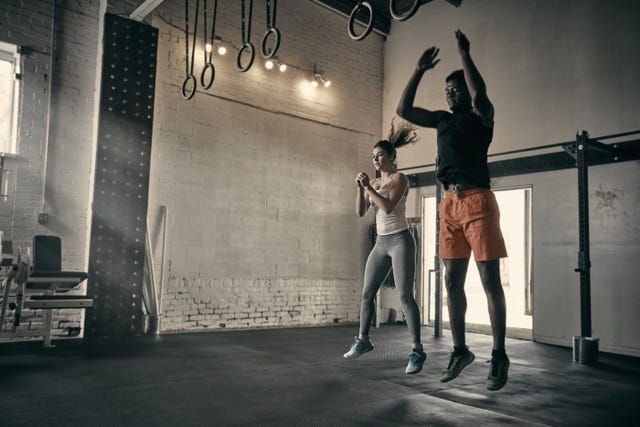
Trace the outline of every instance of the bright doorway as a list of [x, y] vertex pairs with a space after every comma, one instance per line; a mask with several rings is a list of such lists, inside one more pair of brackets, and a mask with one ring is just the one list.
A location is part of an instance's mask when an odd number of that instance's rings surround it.
[[[532, 333], [532, 290], [531, 267], [531, 188], [516, 188], [513, 189], [494, 190], [501, 214], [501, 227], [509, 256], [501, 261], [501, 277], [507, 304], [507, 335], [513, 337], [531, 339]], [[423, 324], [432, 325], [435, 319], [435, 279], [434, 268], [436, 260], [435, 256], [436, 230], [436, 196], [423, 196], [422, 201], [422, 281], [420, 294], [427, 297], [421, 299], [422, 304], [421, 311]], [[466, 318], [467, 328], [470, 332], [488, 332], [490, 324], [486, 299], [475, 263], [472, 255], [465, 285], [468, 306]], [[444, 328], [448, 327], [448, 313], [446, 299], [446, 291], [443, 283], [442, 294], [443, 302], [442, 313]], [[442, 277], [444, 277], [444, 267], [442, 267]]]

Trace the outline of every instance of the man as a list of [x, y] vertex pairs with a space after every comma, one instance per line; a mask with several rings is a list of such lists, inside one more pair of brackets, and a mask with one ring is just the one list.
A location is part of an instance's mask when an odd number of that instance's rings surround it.
[[425, 72], [434, 67], [441, 60], [437, 58], [439, 49], [435, 47], [428, 48], [421, 57], [403, 93], [396, 113], [406, 120], [417, 125], [437, 129], [438, 163], [437, 179], [445, 186], [445, 195], [439, 207], [440, 217], [440, 234], [439, 238], [440, 256], [445, 267], [445, 282], [451, 330], [454, 346], [447, 369], [443, 372], [440, 381], [445, 382], [454, 379], [475, 357], [465, 344], [465, 317], [467, 304], [464, 286], [471, 250], [473, 252], [487, 298], [493, 336], [493, 347], [490, 371], [486, 383], [488, 390], [497, 390], [507, 384], [509, 361], [505, 351], [506, 303], [500, 279], [500, 259], [507, 256], [506, 250], [499, 224], [499, 209], [491, 188], [487, 161], [487, 151], [493, 135], [494, 108], [487, 95], [485, 84], [471, 57], [469, 39], [458, 29], [455, 34], [463, 69], [455, 71], [446, 78], [446, 98], [451, 112], [439, 110], [433, 111], [414, 106], [416, 90]]

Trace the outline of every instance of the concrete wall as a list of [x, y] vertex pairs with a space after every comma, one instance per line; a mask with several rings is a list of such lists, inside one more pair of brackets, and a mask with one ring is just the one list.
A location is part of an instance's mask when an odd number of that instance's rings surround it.
[[[583, 129], [596, 136], [640, 129], [640, 109], [637, 104], [640, 89], [635, 76], [640, 75], [640, 55], [637, 48], [640, 31], [634, 20], [640, 12], [640, 4], [633, 1], [533, 1], [464, 1], [459, 9], [445, 2], [433, 2], [426, 5], [409, 21], [392, 24], [391, 35], [385, 44], [385, 77], [383, 123], [388, 123], [393, 115], [402, 90], [421, 52], [429, 46], [440, 46], [441, 62], [426, 74], [416, 99], [418, 104], [434, 109], [447, 109], [443, 91], [445, 75], [460, 66], [454, 34], [458, 27], [470, 38], [472, 54], [487, 84], [489, 96], [496, 108], [495, 134], [490, 153], [533, 147], [575, 139], [576, 132]], [[590, 195], [593, 337], [599, 337], [601, 350], [639, 355], [638, 315], [634, 307], [639, 298], [638, 278], [640, 195], [637, 188], [640, 161], [594, 167], [590, 168]], [[575, 169], [494, 179], [494, 188], [528, 185], [533, 187], [534, 340], [562, 345], [571, 345], [571, 336], [580, 334], [579, 276], [576, 272], [578, 248], [577, 179]], [[400, 153], [400, 167], [434, 163], [436, 131], [424, 129], [420, 131], [422, 142]], [[409, 215], [420, 215], [420, 193], [434, 194], [432, 187], [415, 192]]]

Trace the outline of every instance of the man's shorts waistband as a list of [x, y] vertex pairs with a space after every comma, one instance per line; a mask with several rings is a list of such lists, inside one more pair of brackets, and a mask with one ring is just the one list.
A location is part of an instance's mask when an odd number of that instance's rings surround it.
[[450, 191], [454, 193], [457, 193], [468, 190], [478, 188], [480, 188], [476, 186], [471, 184], [462, 183], [458, 184], [448, 184], [444, 187], [445, 191]]
[[489, 188], [485, 188], [471, 185], [467, 184], [449, 184], [445, 189], [445, 197], [450, 193], [456, 200], [460, 198], [470, 196], [474, 194], [479, 193], [489, 192], [492, 190]]

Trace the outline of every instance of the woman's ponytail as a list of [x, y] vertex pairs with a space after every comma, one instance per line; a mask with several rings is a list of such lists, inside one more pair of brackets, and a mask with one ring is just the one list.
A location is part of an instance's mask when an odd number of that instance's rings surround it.
[[394, 118], [391, 123], [391, 127], [390, 131], [388, 135], [388, 140], [396, 149], [406, 145], [416, 143], [419, 139], [416, 132], [416, 126], [408, 122], [403, 120], [399, 120], [399, 121]]

